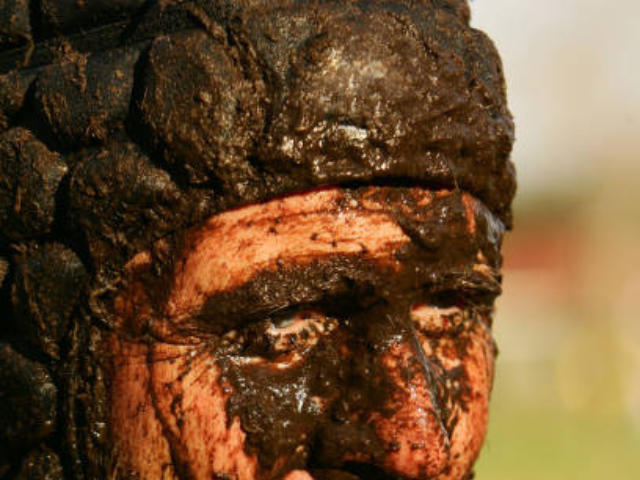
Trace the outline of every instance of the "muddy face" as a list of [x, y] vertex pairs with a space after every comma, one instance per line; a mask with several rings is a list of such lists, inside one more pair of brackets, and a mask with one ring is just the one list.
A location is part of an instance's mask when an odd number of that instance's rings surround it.
[[503, 226], [477, 199], [461, 192], [372, 187], [355, 190], [324, 189], [272, 200], [215, 215], [174, 242], [162, 242], [151, 252], [139, 253], [127, 266], [128, 281], [114, 300], [117, 328], [105, 341], [105, 349], [113, 354], [111, 404], [112, 427], [121, 476], [142, 479], [368, 479], [372, 478], [463, 479], [469, 473], [484, 438], [495, 351], [490, 332], [490, 308], [498, 289], [499, 250]]
[[510, 158], [514, 124], [507, 108], [502, 66], [492, 41], [470, 26], [467, 0], [294, 0], [159, 1], [78, 2], [44, 0], [31, 9], [27, 0], [2, 3], [0, 21], [0, 397], [0, 478], [293, 480], [416, 479], [461, 479], [468, 476], [484, 435], [494, 353], [490, 332], [491, 305], [499, 292], [500, 240], [505, 226], [510, 227], [515, 174]]

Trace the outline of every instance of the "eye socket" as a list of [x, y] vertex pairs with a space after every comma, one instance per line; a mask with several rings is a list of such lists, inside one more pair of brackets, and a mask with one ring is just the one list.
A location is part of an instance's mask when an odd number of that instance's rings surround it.
[[417, 330], [427, 336], [438, 337], [446, 335], [457, 335], [463, 328], [464, 324], [468, 321], [470, 316], [468, 311], [459, 307], [451, 307], [445, 308], [422, 303], [414, 306], [411, 311], [411, 317]]
[[222, 340], [235, 344], [237, 353], [247, 356], [257, 356], [271, 358], [280, 356], [295, 352], [301, 354], [314, 347], [322, 337], [328, 335], [338, 327], [338, 320], [318, 310], [302, 310], [288, 313], [275, 318], [271, 317], [259, 322], [250, 324], [241, 331], [233, 331], [226, 334]]

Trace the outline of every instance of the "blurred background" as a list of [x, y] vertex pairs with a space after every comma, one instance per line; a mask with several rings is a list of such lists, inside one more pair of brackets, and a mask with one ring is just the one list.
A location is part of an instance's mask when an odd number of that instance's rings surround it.
[[517, 142], [512, 157], [518, 169], [519, 190], [515, 206], [515, 229], [505, 242], [504, 295], [498, 302], [495, 329], [500, 351], [488, 439], [477, 468], [476, 480], [636, 480], [640, 478], [640, 203], [640, 1], [571, 0], [534, 2], [530, 0], [472, 0], [473, 25], [488, 33], [500, 49], [505, 67], [510, 105], [516, 121]]

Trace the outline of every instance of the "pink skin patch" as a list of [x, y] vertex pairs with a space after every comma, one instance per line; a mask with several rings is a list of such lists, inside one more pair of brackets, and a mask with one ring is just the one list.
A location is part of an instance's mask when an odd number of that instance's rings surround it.
[[[114, 355], [111, 413], [119, 468], [124, 473], [134, 473], [141, 480], [207, 480], [218, 479], [255, 480], [261, 479], [314, 480], [311, 473], [302, 469], [280, 471], [289, 458], [281, 458], [270, 471], [264, 471], [256, 454], [248, 453], [245, 443], [247, 439], [239, 418], [228, 419], [225, 406], [234, 388], [220, 379], [221, 370], [206, 348], [194, 338], [159, 340], [147, 344], [117, 333], [107, 342]], [[393, 254], [410, 241], [391, 214], [389, 207], [370, 198], [360, 204], [345, 205], [340, 189], [324, 189], [220, 213], [186, 234], [186, 250], [176, 265], [169, 295], [163, 310], [166, 322], [179, 322], [198, 311], [209, 296], [238, 288], [263, 271], [275, 271], [279, 265], [303, 265], [341, 255], [356, 255], [397, 272], [402, 267]], [[447, 329], [460, 320], [460, 311], [419, 305], [411, 312], [416, 329], [416, 342], [400, 341], [384, 352], [381, 362], [396, 387], [391, 399], [394, 415], [372, 414], [366, 420], [384, 444], [386, 455], [377, 466], [391, 473], [414, 479], [461, 480], [474, 462], [485, 436], [494, 357], [493, 343], [488, 328], [478, 321], [464, 331], [465, 348], [447, 338]], [[465, 385], [460, 390], [461, 401], [453, 400], [446, 412], [456, 418], [451, 432], [435, 402], [430, 376], [419, 359], [435, 355], [445, 368], [462, 370]], [[134, 282], [115, 301], [116, 315], [143, 318], [151, 311], [143, 284]], [[260, 362], [267, 367], [285, 369], [299, 361], [301, 353], [290, 352], [272, 363], [260, 358], [244, 360]], [[302, 320], [297, 319], [271, 332], [283, 335], [297, 333]], [[318, 328], [303, 348], [311, 348], [334, 328]], [[129, 265], [132, 272], [153, 260], [144, 252], [132, 259]], [[417, 190], [421, 204], [428, 204], [433, 193]], [[317, 398], [318, 409], [323, 410], [327, 399]], [[312, 430], [302, 436], [313, 436]], [[300, 438], [301, 449], [305, 438]]]

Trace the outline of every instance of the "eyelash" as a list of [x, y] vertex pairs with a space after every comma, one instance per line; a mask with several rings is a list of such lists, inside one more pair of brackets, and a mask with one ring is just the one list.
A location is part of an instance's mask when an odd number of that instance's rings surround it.
[[416, 330], [428, 336], [437, 337], [445, 335], [454, 335], [460, 332], [469, 318], [468, 310], [460, 308], [457, 306], [444, 308], [424, 303], [413, 306], [411, 313], [411, 317]]
[[415, 304], [411, 312], [411, 317], [416, 331], [425, 336], [435, 339], [443, 337], [456, 337], [466, 330], [473, 328], [473, 325], [482, 325], [489, 328], [491, 327], [491, 321], [490, 310], [483, 307], [475, 307], [467, 305], [456, 305], [449, 307], [437, 306], [430, 303]]
[[[324, 337], [332, 333], [338, 325], [347, 322], [352, 314], [362, 313], [372, 306], [363, 307], [361, 298], [340, 298], [330, 300], [324, 299], [322, 304], [299, 305], [279, 312], [274, 312], [261, 317], [254, 316], [246, 320], [238, 327], [225, 328], [224, 323], [194, 317], [180, 326], [174, 324], [175, 332], [196, 341], [201, 340], [209, 342], [220, 354], [235, 356], [249, 356], [273, 358], [296, 352], [302, 355], [310, 350]], [[435, 297], [431, 294], [413, 307], [411, 313], [414, 327], [418, 333], [428, 337], [456, 336], [472, 322], [478, 321], [479, 308], [458, 301], [459, 296], [449, 293]], [[417, 307], [427, 307], [430, 311], [425, 319], [415, 314]], [[305, 325], [294, 331], [289, 331], [296, 321], [305, 321]]]
[[[252, 323], [241, 329], [228, 332], [222, 337], [221, 345], [228, 353], [249, 356], [276, 357], [294, 352], [304, 353], [315, 346], [322, 337], [331, 334], [338, 326], [337, 319], [329, 316], [318, 310], [300, 310], [276, 317], [269, 317], [259, 322]], [[301, 324], [296, 329], [296, 322]]]

